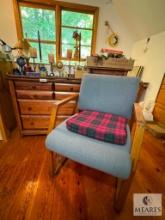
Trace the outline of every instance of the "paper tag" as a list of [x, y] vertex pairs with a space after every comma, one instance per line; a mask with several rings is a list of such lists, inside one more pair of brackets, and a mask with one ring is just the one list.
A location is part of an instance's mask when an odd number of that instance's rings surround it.
[[47, 82], [47, 79], [40, 78], [39, 81], [42, 82]]

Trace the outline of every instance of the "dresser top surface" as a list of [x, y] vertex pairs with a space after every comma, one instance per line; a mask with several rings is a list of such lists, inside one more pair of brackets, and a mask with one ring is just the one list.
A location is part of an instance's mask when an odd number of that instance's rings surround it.
[[43, 77], [42, 79], [42, 77], [22, 76], [19, 75], [19, 76], [7, 73], [6, 75], [6, 79], [10, 80], [19, 81], [40, 82], [55, 82], [70, 83], [81, 83], [81, 79], [75, 78], [77, 79], [73, 78], [68, 78], [52, 77]]

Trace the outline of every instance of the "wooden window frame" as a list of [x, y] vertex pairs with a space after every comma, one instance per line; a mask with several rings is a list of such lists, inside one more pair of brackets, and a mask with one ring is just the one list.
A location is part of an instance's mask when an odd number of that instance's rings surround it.
[[[23, 30], [21, 17], [20, 6], [24, 6], [36, 8], [41, 8], [54, 10], [55, 12], [56, 24], [55, 22], [56, 34], [56, 41], [52, 42], [43, 40], [41, 40], [41, 43], [46, 43], [51, 44], [49, 43], [54, 43], [56, 48], [56, 61], [63, 60], [67, 60], [66, 58], [62, 57], [61, 46], [62, 46], [61, 39], [61, 28], [62, 30], [61, 21], [61, 11], [63, 10], [67, 10], [77, 12], [85, 13], [94, 15], [92, 31], [91, 53], [91, 54], [95, 54], [96, 47], [96, 43], [97, 29], [98, 24], [99, 8], [97, 7], [79, 4], [50, 0], [44, 1], [46, 0], [13, 0], [14, 13], [15, 17], [16, 24], [17, 36], [18, 40], [23, 38]], [[30, 42], [34, 41], [36, 40], [30, 40]], [[85, 59], [81, 59], [82, 62]]]

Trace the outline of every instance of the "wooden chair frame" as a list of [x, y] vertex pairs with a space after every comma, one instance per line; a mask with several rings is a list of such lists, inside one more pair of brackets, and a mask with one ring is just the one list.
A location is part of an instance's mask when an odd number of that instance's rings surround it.
[[[132, 141], [131, 155], [132, 163], [131, 174], [129, 178], [130, 179], [125, 180], [117, 178], [116, 193], [115, 191], [114, 207], [117, 212], [120, 212], [123, 207], [125, 201], [133, 178], [137, 167], [137, 164], [139, 160], [141, 147], [142, 144], [144, 131], [145, 127], [145, 122], [140, 105], [136, 103], [134, 103], [134, 110], [132, 118], [130, 122]], [[56, 121], [58, 113], [59, 108], [63, 105], [72, 100], [76, 100], [76, 107], [73, 112], [73, 115], [77, 110], [78, 94], [74, 94], [64, 99], [65, 100], [58, 101], [53, 105], [51, 114], [50, 123], [48, 131], [48, 134], [56, 125]], [[52, 176], [53, 176], [57, 175], [61, 168], [67, 160], [67, 158], [57, 154], [53, 152], [51, 152], [52, 170]]]

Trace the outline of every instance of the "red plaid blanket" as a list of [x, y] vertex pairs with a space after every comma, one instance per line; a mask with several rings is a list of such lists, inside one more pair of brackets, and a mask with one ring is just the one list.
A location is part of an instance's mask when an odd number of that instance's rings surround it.
[[87, 111], [83, 111], [67, 120], [66, 123], [67, 128], [71, 131], [83, 135], [100, 140], [117, 144], [122, 145], [124, 145], [126, 141], [127, 135], [126, 129], [127, 119], [121, 116], [116, 115], [112, 114], [94, 111], [89, 111], [85, 110]]

